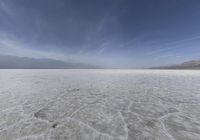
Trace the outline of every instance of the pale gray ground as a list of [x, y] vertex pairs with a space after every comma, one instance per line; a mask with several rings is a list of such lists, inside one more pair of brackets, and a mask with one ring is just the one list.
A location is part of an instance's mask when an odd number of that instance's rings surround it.
[[0, 140], [200, 140], [200, 71], [183, 71], [145, 70], [0, 70]]

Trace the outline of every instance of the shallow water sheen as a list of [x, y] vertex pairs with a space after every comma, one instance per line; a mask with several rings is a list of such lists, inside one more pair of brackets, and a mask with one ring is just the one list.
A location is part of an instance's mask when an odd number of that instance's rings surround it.
[[0, 70], [0, 140], [200, 140], [200, 71], [152, 70]]

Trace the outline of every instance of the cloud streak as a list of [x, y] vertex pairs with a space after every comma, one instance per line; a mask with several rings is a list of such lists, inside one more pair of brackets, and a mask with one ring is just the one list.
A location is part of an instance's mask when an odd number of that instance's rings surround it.
[[195, 36], [193, 37], [180, 40], [174, 41], [169, 43], [163, 44], [163, 47], [159, 49], [158, 49], [148, 52], [148, 55], [153, 55], [164, 52], [179, 48], [183, 47], [182, 43], [191, 42], [189, 41], [198, 40], [196, 39], [200, 40], [200, 34], [199, 36]]
[[[172, 0], [164, 1], [156, 0], [153, 2], [142, 0], [93, 0], [61, 0], [57, 1], [53, 0], [36, 0], [32, 1], [22, 0], [1, 0], [0, 5], [0, 53], [5, 54], [9, 54], [23, 56], [51, 58], [63, 60], [78, 61], [91, 64], [98, 63], [102, 65], [114, 67], [136, 67], [153, 65], [161, 62], [168, 57], [163, 57], [155, 62], [155, 58], [162, 56], [164, 53], [169, 52], [173, 54], [173, 50], [181, 52], [173, 55], [180, 55], [182, 60], [189, 54], [192, 59], [194, 51], [198, 51], [197, 46], [200, 42], [198, 40], [200, 36], [190, 37], [196, 34], [200, 35], [200, 14], [199, 9], [200, 1], [176, 1]], [[185, 38], [186, 35], [188, 38], [181, 40], [177, 38]], [[190, 46], [186, 46], [185, 43], [190, 43]], [[167, 39], [170, 43], [165, 43]]]

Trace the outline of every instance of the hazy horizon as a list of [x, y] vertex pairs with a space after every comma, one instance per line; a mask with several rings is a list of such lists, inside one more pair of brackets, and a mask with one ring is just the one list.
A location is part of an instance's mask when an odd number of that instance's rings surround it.
[[166, 1], [154, 0], [149, 1], [141, 0], [103, 0], [99, 1], [95, 0], [61, 0], [57, 1], [53, 0], [45, 0], [41, 1], [37, 0], [32, 1], [22, 0], [15, 1], [13, 0], [2, 0], [0, 3], [0, 54], [23, 57], [38, 58], [48, 58], [75, 63], [81, 63], [98, 66], [122, 68], [136, 68], [176, 64], [190, 60], [198, 60], [200, 57], [200, 17], [200, 1], [196, 0], [186, 0], [178, 1], [170, 0]]

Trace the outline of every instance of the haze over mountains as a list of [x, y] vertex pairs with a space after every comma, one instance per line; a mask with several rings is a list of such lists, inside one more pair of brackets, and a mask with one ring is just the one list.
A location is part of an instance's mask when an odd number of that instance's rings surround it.
[[[76, 63], [68, 62], [52, 59], [38, 59], [26, 57], [22, 57], [6, 55], [0, 55], [0, 69], [96, 69], [101, 67], [82, 63]], [[152, 69], [200, 69], [200, 60], [190, 60], [192, 61], [187, 61], [180, 64], [164, 66], [156, 67], [149, 68]]]
[[200, 60], [190, 60], [192, 61], [187, 61], [180, 64], [172, 65], [168, 66], [154, 67], [151, 69], [200, 69]]
[[0, 55], [0, 69], [89, 69], [98, 68], [96, 67], [91, 65], [80, 63], [74, 63], [61, 61], [53, 59], [38, 59], [25, 57], [21, 57], [5, 55]]

